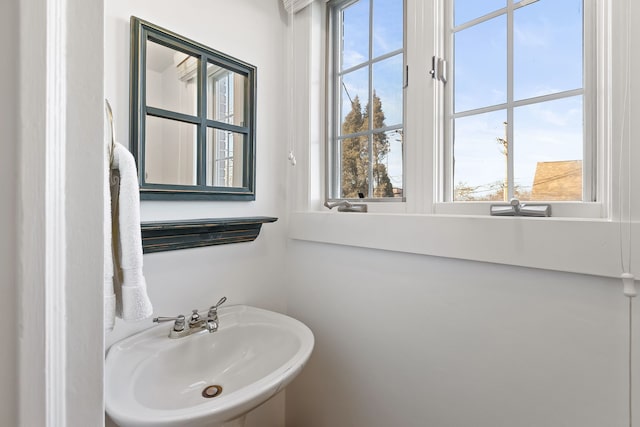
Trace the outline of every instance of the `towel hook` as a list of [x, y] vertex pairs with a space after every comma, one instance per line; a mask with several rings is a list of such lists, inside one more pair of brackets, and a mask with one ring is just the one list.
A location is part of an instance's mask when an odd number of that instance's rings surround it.
[[108, 100], [105, 98], [105, 107], [110, 126], [111, 138], [111, 142], [109, 152], [109, 164], [111, 165], [113, 164], [113, 160], [115, 145], [114, 130], [113, 115], [111, 106]]

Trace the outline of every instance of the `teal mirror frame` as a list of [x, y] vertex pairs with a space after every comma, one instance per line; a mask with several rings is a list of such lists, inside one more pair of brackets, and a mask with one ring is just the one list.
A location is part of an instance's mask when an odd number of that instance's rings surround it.
[[[140, 187], [140, 198], [144, 200], [209, 200], [250, 201], [255, 200], [256, 154], [256, 67], [206, 46], [136, 17], [132, 16], [130, 22], [131, 33], [130, 72], [130, 146], [137, 163]], [[197, 129], [196, 146], [196, 185], [159, 184], [145, 181], [145, 134], [147, 115], [195, 125]], [[200, 58], [197, 86], [197, 116], [170, 111], [146, 105], [146, 76], [147, 40], [195, 57]], [[207, 119], [207, 64], [215, 64], [247, 78], [245, 114], [245, 123], [241, 126]], [[243, 134], [242, 187], [227, 187], [206, 185], [206, 165], [207, 153], [206, 134], [207, 128]]]

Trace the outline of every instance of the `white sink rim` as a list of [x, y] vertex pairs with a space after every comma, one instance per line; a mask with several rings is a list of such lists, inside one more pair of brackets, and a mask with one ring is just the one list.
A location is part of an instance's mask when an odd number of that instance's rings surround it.
[[[197, 426], [205, 422], [210, 423], [223, 422], [240, 416], [264, 402], [280, 391], [301, 371], [313, 351], [314, 338], [310, 329], [301, 322], [286, 315], [245, 305], [235, 305], [219, 308], [220, 330], [213, 334], [203, 333], [177, 339], [169, 339], [167, 335], [172, 325], [163, 324], [152, 327], [122, 340], [112, 345], [107, 355], [105, 363], [105, 404], [107, 412], [115, 422], [123, 426]], [[145, 355], [156, 354], [168, 351], [185, 344], [189, 340], [206, 339], [240, 324], [244, 325], [243, 321], [279, 326], [294, 334], [300, 341], [299, 348], [287, 361], [270, 373], [247, 386], [212, 399], [203, 399], [202, 404], [176, 409], [162, 409], [152, 408], [140, 402], [135, 396], [135, 385], [130, 381], [138, 366], [145, 363]]]

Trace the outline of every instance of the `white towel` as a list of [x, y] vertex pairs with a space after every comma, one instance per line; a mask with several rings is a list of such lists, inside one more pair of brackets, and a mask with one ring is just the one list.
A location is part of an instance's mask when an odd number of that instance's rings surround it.
[[128, 149], [116, 142], [113, 155], [111, 189], [113, 223], [112, 230], [114, 261], [115, 268], [114, 283], [117, 316], [126, 321], [135, 321], [145, 319], [151, 316], [153, 311], [152, 306], [147, 294], [146, 283], [142, 270], [143, 264], [141, 231], [140, 224], [140, 209], [138, 180], [135, 161]]
[[113, 283], [113, 261], [112, 238], [112, 216], [110, 190], [110, 168], [110, 147], [111, 143], [110, 140], [104, 144], [106, 151], [105, 155], [104, 178], [104, 207], [104, 223], [103, 227], [104, 237], [104, 328], [106, 332], [110, 332], [113, 328], [115, 323], [115, 307], [116, 307]]

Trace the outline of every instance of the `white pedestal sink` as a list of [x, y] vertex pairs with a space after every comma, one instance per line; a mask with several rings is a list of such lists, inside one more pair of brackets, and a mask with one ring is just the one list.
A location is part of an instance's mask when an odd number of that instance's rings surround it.
[[220, 308], [218, 312], [220, 326], [217, 332], [209, 333], [205, 331], [187, 337], [170, 339], [168, 333], [172, 326], [161, 324], [127, 338], [113, 345], [107, 355], [105, 365], [105, 400], [107, 413], [120, 427], [242, 427], [245, 414], [283, 389], [302, 369], [313, 349], [314, 337], [309, 328], [293, 318], [277, 313], [248, 306], [237, 305]]

